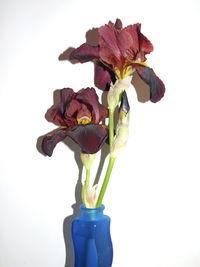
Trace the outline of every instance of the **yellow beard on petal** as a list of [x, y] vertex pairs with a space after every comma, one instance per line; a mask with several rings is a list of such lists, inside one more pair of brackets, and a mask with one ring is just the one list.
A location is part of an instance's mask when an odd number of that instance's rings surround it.
[[91, 118], [87, 117], [88, 116], [84, 116], [82, 117], [77, 119], [78, 124], [83, 124], [83, 125], [87, 124], [91, 122]]
[[119, 80], [122, 80], [126, 77], [131, 75], [133, 71], [133, 69], [132, 65], [126, 65], [128, 66], [124, 66], [123, 69], [121, 69], [117, 67], [115, 68], [115, 72]]
[[148, 67], [147, 63], [138, 61], [131, 61], [131, 65], [130, 63], [130, 62], [125, 64], [121, 70], [119, 67], [115, 67], [115, 73], [119, 80], [123, 80], [126, 77], [132, 75], [134, 68], [132, 65], [132, 64], [136, 63], [134, 64], [139, 64], [143, 66]]

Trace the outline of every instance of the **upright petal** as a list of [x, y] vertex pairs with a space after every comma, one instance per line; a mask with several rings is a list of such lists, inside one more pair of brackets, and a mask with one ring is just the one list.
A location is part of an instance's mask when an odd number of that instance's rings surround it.
[[99, 43], [100, 47], [99, 54], [102, 59], [109, 64], [111, 64], [114, 68], [117, 66], [121, 66], [122, 64], [121, 59], [122, 61], [122, 58], [120, 50], [118, 46], [118, 42], [116, 36], [116, 34], [117, 30], [113, 24], [107, 24], [107, 25], [100, 27], [98, 32], [99, 32], [100, 39], [99, 37]]
[[99, 106], [98, 97], [94, 88], [88, 88], [81, 90], [77, 93], [76, 98], [77, 100], [81, 101], [85, 104], [91, 105], [93, 113], [94, 117], [94, 121], [95, 123], [99, 123], [100, 114], [99, 113]]
[[128, 26], [128, 27], [124, 29], [124, 31], [129, 33], [130, 34], [132, 38], [132, 42], [129, 42], [131, 51], [133, 51], [134, 57], [135, 57], [134, 60], [139, 60], [143, 62], [146, 60], [145, 55], [148, 54], [153, 51], [153, 46], [146, 36], [144, 36], [141, 32], [141, 25], [140, 23], [136, 23], [136, 24]]
[[71, 101], [67, 106], [65, 112], [65, 116], [72, 117], [74, 114], [75, 113], [81, 109], [81, 105], [76, 99], [72, 99]]
[[124, 59], [124, 61], [129, 60], [135, 60], [135, 51], [131, 49], [131, 48], [135, 46], [135, 39], [132, 38], [131, 34], [127, 29], [123, 29], [123, 30], [119, 32], [116, 36], [116, 37], [118, 41], [118, 45], [120, 49], [122, 55]]
[[67, 129], [64, 129], [60, 128], [45, 136], [42, 142], [42, 149], [45, 154], [49, 156], [51, 156], [55, 147], [57, 144], [59, 142], [63, 140], [67, 137]]
[[82, 63], [90, 61], [94, 59], [98, 59], [99, 57], [99, 48], [96, 46], [92, 46], [85, 43], [73, 51], [72, 52], [70, 56], [70, 59], [75, 59]]
[[138, 74], [144, 82], [148, 84], [150, 88], [150, 100], [155, 103], [159, 101], [164, 95], [165, 91], [165, 86], [164, 84], [154, 72], [153, 69], [150, 68], [143, 65], [138, 64], [134, 64], [134, 66]]
[[89, 154], [93, 154], [100, 150], [103, 145], [108, 138], [108, 129], [106, 126], [100, 125], [91, 124], [88, 124], [84, 125], [79, 125], [73, 129], [69, 131], [68, 132], [68, 136], [72, 138], [80, 147], [84, 152]]
[[143, 55], [151, 53], [153, 50], [153, 46], [151, 42], [150, 43], [150, 39], [149, 41], [146, 36], [144, 36], [141, 32], [139, 36], [140, 47], [140, 51], [141, 51], [145, 54]]
[[116, 29], [121, 30], [122, 28], [122, 21], [121, 20], [117, 18], [114, 25]]
[[73, 90], [74, 89], [68, 88], [62, 88], [64, 89], [60, 90], [60, 110], [62, 114], [64, 114], [66, 109], [67, 103], [69, 103], [70, 102], [72, 98], [75, 94]]
[[60, 103], [55, 106], [51, 111], [50, 117], [53, 122], [58, 125], [65, 126], [66, 126], [65, 118], [64, 115], [67, 103], [71, 101], [72, 98], [75, 93], [74, 92], [71, 88], [65, 88], [61, 90], [60, 91]]
[[131, 45], [130, 48], [133, 52], [136, 57], [137, 52], [138, 54], [139, 48], [139, 40], [138, 31], [140, 31], [141, 24], [137, 23], [133, 25], [131, 25], [129, 26], [124, 29], [124, 31], [129, 33], [131, 35], [132, 39]]

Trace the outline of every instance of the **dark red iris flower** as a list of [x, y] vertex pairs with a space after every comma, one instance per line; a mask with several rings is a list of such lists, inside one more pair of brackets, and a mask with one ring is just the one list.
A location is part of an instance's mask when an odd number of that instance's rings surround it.
[[68, 136], [77, 143], [84, 152], [91, 154], [95, 153], [102, 147], [104, 143], [108, 138], [108, 128], [105, 124], [100, 124], [104, 119], [108, 117], [108, 111], [106, 107], [99, 103], [97, 95], [94, 88], [89, 88], [83, 89], [76, 93], [70, 88], [65, 88], [60, 91], [60, 103], [53, 108], [50, 115], [51, 121], [60, 126], [60, 127], [51, 133], [46, 135], [43, 139], [42, 144], [42, 148], [45, 154], [51, 156], [55, 147], [57, 143], [63, 140]]
[[109, 90], [110, 83], [115, 81], [117, 79], [122, 79], [128, 75], [131, 75], [135, 69], [144, 82], [150, 86], [150, 100], [153, 102], [157, 102], [164, 96], [165, 90], [164, 84], [156, 75], [153, 70], [146, 65], [146, 54], [153, 52], [153, 46], [149, 40], [140, 32], [141, 24], [137, 23], [137, 24], [127, 26], [126, 28], [122, 28], [122, 22], [118, 18], [114, 24], [110, 23], [99, 28], [98, 31], [99, 37], [98, 46], [92, 46], [85, 43], [73, 51], [70, 56], [71, 59], [76, 59], [82, 63], [90, 61], [95, 61], [95, 85], [102, 90]]

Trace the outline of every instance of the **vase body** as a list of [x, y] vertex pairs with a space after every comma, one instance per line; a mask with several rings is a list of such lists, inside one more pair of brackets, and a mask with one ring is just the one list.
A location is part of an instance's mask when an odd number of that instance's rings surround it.
[[74, 267], [110, 267], [112, 264], [113, 254], [113, 250], [112, 243], [110, 235], [110, 218], [103, 214], [104, 207], [102, 204], [100, 208], [94, 209], [88, 209], [82, 204], [80, 208], [81, 210], [81, 215], [73, 220], [72, 225], [72, 238], [74, 247], [75, 261]]

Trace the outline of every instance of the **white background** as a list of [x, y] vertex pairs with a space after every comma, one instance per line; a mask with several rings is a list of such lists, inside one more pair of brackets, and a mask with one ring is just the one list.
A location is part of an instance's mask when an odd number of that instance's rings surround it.
[[[76, 150], [76, 154], [63, 143], [58, 144], [51, 159], [44, 156], [36, 149], [37, 138], [53, 130], [56, 126], [46, 121], [44, 116], [47, 110], [53, 103], [53, 91], [65, 87], [71, 87], [76, 91], [84, 87], [93, 86], [93, 63], [72, 64], [68, 61], [59, 61], [57, 57], [70, 47], [76, 47], [85, 42], [85, 34], [88, 30], [102, 25], [119, 17], [125, 26], [138, 22], [142, 22], [142, 32], [150, 39], [154, 46], [154, 52], [148, 55], [148, 63], [166, 85], [166, 95], [158, 104], [138, 102], [136, 93], [132, 85], [129, 91], [129, 97], [131, 108], [131, 121], [129, 142], [124, 152], [117, 159], [104, 200], [105, 212], [112, 218], [111, 231], [114, 249], [113, 267], [133, 266], [138, 267], [150, 266], [155, 267], [196, 267], [200, 265], [200, 126], [199, 49], [200, 45], [199, 28], [200, 2], [196, 0], [180, 1], [142, 1], [126, 0], [76, 1], [3, 0], [0, 5], [0, 121], [1, 125], [0, 142], [0, 267], [72, 267], [73, 258], [69, 236], [69, 227], [73, 212], [72, 205], [79, 202], [80, 181], [76, 187], [81, 174], [81, 166], [77, 148], [70, 140], [67, 144]], [[94, 179], [98, 166], [100, 154], [96, 159], [92, 174]], [[107, 158], [100, 179], [101, 183], [107, 163]], [[63, 234], [63, 228], [67, 246], [66, 250]]]

